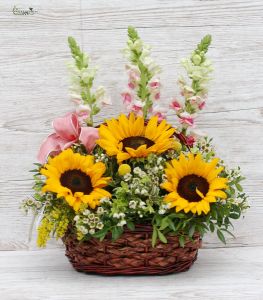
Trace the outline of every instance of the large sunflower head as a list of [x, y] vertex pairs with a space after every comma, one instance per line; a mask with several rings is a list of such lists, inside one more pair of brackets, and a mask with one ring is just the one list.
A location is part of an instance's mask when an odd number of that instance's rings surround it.
[[120, 115], [118, 119], [113, 119], [106, 121], [106, 124], [101, 125], [99, 129], [99, 139], [97, 140], [97, 144], [104, 149], [109, 156], [116, 156], [119, 163], [130, 158], [146, 157], [151, 153], [162, 153], [173, 147], [175, 139], [172, 137], [175, 131], [165, 120], [159, 123], [157, 117], [153, 117], [146, 123], [143, 117], [134, 115], [132, 112], [128, 118], [123, 114]]
[[216, 167], [218, 163], [219, 159], [215, 158], [210, 163], [206, 162], [202, 159], [201, 154], [194, 155], [190, 154], [187, 156], [181, 154], [178, 160], [174, 158], [169, 164], [168, 162], [165, 171], [168, 180], [160, 186], [169, 192], [171, 192], [164, 197], [164, 201], [170, 203], [170, 207], [175, 207], [177, 212], [182, 210], [186, 213], [190, 212], [199, 214], [203, 213], [207, 214], [210, 210], [210, 203], [216, 202], [216, 198], [226, 198], [226, 194], [223, 189], [227, 188], [227, 178], [217, 177], [223, 169], [223, 167]]
[[95, 208], [99, 203], [101, 198], [106, 197], [111, 197], [111, 193], [101, 188], [106, 187], [110, 178], [108, 177], [102, 177], [106, 169], [105, 165], [102, 162], [94, 163], [93, 156], [89, 155], [85, 156], [75, 153], [70, 148], [62, 152], [54, 158], [50, 158], [41, 170], [40, 173], [47, 177], [45, 184], [42, 189], [43, 192], [51, 192], [56, 193], [58, 198], [63, 197], [67, 201], [69, 205], [73, 207], [75, 211], [79, 210], [81, 204], [85, 203], [92, 208]]

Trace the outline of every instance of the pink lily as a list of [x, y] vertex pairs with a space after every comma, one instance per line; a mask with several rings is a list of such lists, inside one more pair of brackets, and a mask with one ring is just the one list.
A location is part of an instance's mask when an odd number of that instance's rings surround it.
[[73, 113], [69, 113], [64, 116], [58, 118], [53, 121], [53, 127], [56, 132], [48, 136], [41, 146], [37, 158], [41, 163], [45, 163], [49, 155], [53, 156], [59, 154], [63, 150], [70, 147], [75, 143], [79, 141], [84, 145], [88, 152], [91, 152], [95, 146], [95, 143], [99, 136], [97, 128], [89, 127], [81, 127], [79, 123], [77, 114]]

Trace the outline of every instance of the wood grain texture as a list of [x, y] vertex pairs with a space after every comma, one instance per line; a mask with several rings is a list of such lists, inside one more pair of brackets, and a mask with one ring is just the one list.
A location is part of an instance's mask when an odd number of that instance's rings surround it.
[[[251, 246], [255, 247], [263, 246], [262, 195], [263, 172], [262, 129], [263, 106], [262, 101], [263, 69], [263, 44], [262, 40], [263, 28], [262, 18], [263, 8], [262, 1], [221, 0], [217, 1], [171, 1], [146, 0], [142, 1], [63, 1], [63, 6], [55, 1], [19, 1], [15, 5], [26, 8], [30, 5], [37, 9], [38, 13], [32, 16], [14, 16], [12, 12], [13, 2], [8, 0], [1, 4], [0, 15], [0, 91], [1, 97], [0, 108], [0, 149], [1, 153], [0, 182], [0, 250], [27, 248], [27, 235], [30, 219], [21, 215], [18, 207], [20, 200], [29, 195], [32, 182], [29, 171], [32, 166], [41, 140], [51, 132], [51, 120], [72, 108], [67, 94], [68, 84], [67, 73], [65, 63], [71, 59], [66, 41], [68, 35], [73, 35], [91, 55], [95, 65], [101, 65], [96, 83], [106, 85], [115, 105], [99, 115], [98, 123], [106, 116], [110, 117], [122, 110], [120, 94], [125, 87], [126, 79], [124, 68], [125, 61], [119, 51], [125, 46], [127, 26], [131, 24], [138, 28], [143, 39], [153, 46], [153, 55], [163, 69], [162, 79], [163, 85], [162, 97], [166, 102], [179, 93], [175, 83], [178, 74], [182, 72], [179, 60], [190, 53], [194, 46], [205, 33], [213, 34], [213, 43], [209, 55], [214, 63], [215, 70], [207, 108], [199, 117], [198, 126], [213, 136], [219, 154], [232, 166], [241, 165], [247, 179], [244, 187], [251, 197], [251, 208], [244, 219], [237, 222], [236, 232], [237, 240], [229, 239], [228, 247]], [[215, 237], [207, 236], [204, 247], [209, 248], [224, 247]], [[169, 115], [169, 120], [174, 123], [173, 115]]]
[[79, 273], [74, 271], [64, 255], [63, 250], [24, 251], [0, 252], [0, 263], [1, 267], [0, 282], [1, 299], [8, 300], [69, 300], [76, 299], [80, 300], [117, 299], [138, 299], [142, 300], [159, 299], [214, 299], [234, 299], [261, 300], [263, 296], [263, 281], [262, 272], [263, 266], [262, 247], [251, 248], [219, 249], [215, 250], [211, 249], [200, 250], [198, 260], [188, 272], [164, 276], [145, 276], [125, 277], [121, 276], [113, 277], [90, 275]]

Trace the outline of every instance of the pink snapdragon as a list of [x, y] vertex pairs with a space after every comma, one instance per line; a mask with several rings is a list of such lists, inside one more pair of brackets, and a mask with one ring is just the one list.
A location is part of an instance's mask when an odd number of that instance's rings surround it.
[[205, 105], [205, 99], [204, 99], [199, 96], [193, 96], [188, 99], [192, 107], [197, 110], [202, 110]]
[[100, 102], [101, 105], [103, 106], [112, 105], [112, 102], [110, 97], [104, 97]]
[[155, 94], [154, 97], [155, 100], [160, 100], [160, 92], [159, 92]]
[[160, 82], [160, 80], [158, 79], [156, 79], [152, 81], [149, 83], [150, 88], [153, 89], [159, 89], [161, 85]]
[[183, 112], [179, 114], [179, 122], [182, 124], [192, 127], [194, 126], [194, 116], [190, 114], [187, 112]]
[[198, 106], [199, 110], [202, 110], [204, 107], [206, 102], [204, 101], [202, 101]]
[[121, 93], [123, 104], [127, 105], [126, 106], [130, 105], [133, 99], [133, 95], [129, 92], [124, 92], [122, 93]]
[[137, 115], [143, 115], [143, 103], [141, 101], [135, 100], [131, 106], [130, 109], [132, 111]]
[[158, 117], [158, 121], [162, 121], [162, 120], [166, 119], [166, 117], [167, 109], [159, 105], [155, 105], [151, 110], [151, 111], [153, 115]]
[[128, 70], [128, 87], [133, 90], [136, 89], [140, 80], [140, 73], [137, 67], [136, 69], [134, 66], [126, 65], [126, 69]]
[[166, 115], [165, 114], [160, 112], [157, 112], [153, 115], [158, 117], [158, 121], [161, 122], [162, 120], [166, 119]]
[[178, 111], [182, 109], [182, 107], [180, 103], [175, 99], [173, 100], [172, 101], [169, 106], [170, 108], [176, 111]]

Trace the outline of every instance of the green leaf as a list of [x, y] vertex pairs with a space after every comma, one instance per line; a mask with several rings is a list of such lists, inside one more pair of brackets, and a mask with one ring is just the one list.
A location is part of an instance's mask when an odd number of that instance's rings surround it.
[[137, 40], [138, 38], [139, 40], [139, 36], [137, 30], [132, 26], [128, 26], [128, 36], [133, 42]]
[[119, 226], [115, 226], [114, 228], [113, 226], [112, 233], [112, 237], [113, 241], [117, 240], [121, 235], [123, 232], [123, 228]]
[[186, 214], [180, 213], [172, 213], [171, 215], [170, 213], [170, 218], [173, 219], [175, 218], [184, 219], [187, 217]]
[[175, 225], [174, 225], [173, 221], [169, 218], [167, 219], [169, 224], [169, 228], [174, 231], [176, 231]]
[[127, 225], [128, 229], [132, 230], [133, 232], [135, 230], [135, 226], [133, 222], [131, 221], [127, 221]]
[[200, 52], [202, 51], [206, 53], [207, 52], [212, 40], [212, 36], [210, 35], [206, 35], [206, 36], [202, 38], [201, 42], [198, 44], [197, 48]]
[[230, 218], [235, 219], [239, 219], [240, 218], [240, 214], [234, 213], [230, 213], [229, 216]]
[[95, 115], [99, 113], [100, 112], [100, 108], [96, 106], [93, 106], [92, 110], [92, 114]]
[[167, 243], [167, 240], [163, 233], [159, 230], [157, 230], [158, 234], [158, 236], [161, 242], [166, 243]]
[[214, 223], [210, 223], [209, 226], [211, 232], [214, 232], [215, 228]]
[[179, 241], [180, 247], [184, 248], [185, 244], [185, 237], [181, 235], [180, 237], [179, 235]]
[[235, 183], [235, 185], [238, 191], [241, 192], [243, 191], [243, 187], [238, 183]]
[[217, 229], [217, 235], [220, 240], [225, 244], [226, 244], [226, 241], [224, 235], [221, 230]]
[[157, 240], [157, 235], [158, 235], [157, 231], [157, 227], [155, 226], [153, 226], [152, 242], [152, 247], [155, 247]]
[[169, 226], [169, 222], [168, 219], [169, 221], [168, 217], [166, 217], [162, 219], [160, 228], [158, 229], [163, 230]]
[[190, 227], [189, 232], [188, 234], [190, 238], [191, 237], [192, 237], [195, 232], [195, 224], [194, 224]]
[[226, 229], [220, 229], [225, 232], [226, 232], [231, 236], [234, 238], [236, 238], [235, 235], [228, 230]]

